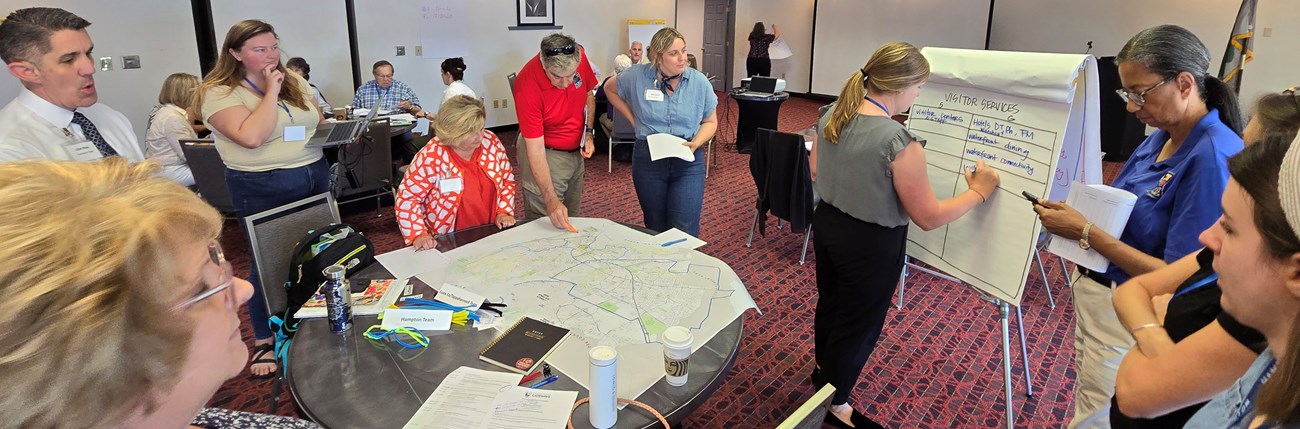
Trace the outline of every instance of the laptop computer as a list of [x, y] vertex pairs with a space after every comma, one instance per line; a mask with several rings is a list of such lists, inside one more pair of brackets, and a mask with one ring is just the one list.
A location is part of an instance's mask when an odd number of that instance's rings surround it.
[[305, 146], [310, 148], [323, 147], [332, 147], [351, 143], [355, 141], [366, 129], [371, 120], [375, 117], [379, 109], [371, 109], [369, 113], [364, 117], [360, 119], [346, 121], [342, 121], [330, 124], [326, 124], [318, 127], [313, 137], [309, 140]]
[[749, 89], [739, 95], [762, 97], [772, 96], [776, 92], [777, 80], [776, 78], [757, 76], [750, 77]]

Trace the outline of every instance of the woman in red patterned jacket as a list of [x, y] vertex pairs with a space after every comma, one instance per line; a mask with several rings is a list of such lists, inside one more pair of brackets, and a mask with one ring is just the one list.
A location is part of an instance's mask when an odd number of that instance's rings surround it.
[[433, 126], [436, 137], [416, 154], [400, 186], [395, 206], [398, 223], [406, 243], [420, 250], [434, 247], [433, 235], [490, 223], [502, 228], [515, 224], [514, 199], [516, 183], [502, 143], [494, 133], [484, 129], [485, 107], [480, 100], [463, 95], [451, 98], [442, 104]]

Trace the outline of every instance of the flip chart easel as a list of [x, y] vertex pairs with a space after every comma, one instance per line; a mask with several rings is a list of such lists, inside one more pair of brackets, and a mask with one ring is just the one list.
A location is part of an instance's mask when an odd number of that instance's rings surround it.
[[[1010, 305], [1019, 308], [1031, 265], [1038, 251], [1037, 243], [1041, 225], [1029, 202], [1019, 195], [1023, 191], [1055, 200], [1064, 199], [1072, 182], [1100, 183], [1099, 98], [1095, 57], [1087, 55], [988, 51], [936, 48], [921, 50], [931, 64], [932, 75], [912, 107], [907, 127], [926, 142], [927, 172], [936, 197], [943, 200], [965, 191], [964, 173], [981, 160], [999, 172], [1002, 182], [985, 203], [950, 224], [926, 232], [914, 226], [909, 230], [907, 255], [948, 274], [942, 277], [969, 285], [998, 308], [1002, 334], [1007, 427], [1014, 425], [1012, 394], [1009, 321]], [[1032, 395], [1022, 324], [1018, 319], [1028, 395]]]

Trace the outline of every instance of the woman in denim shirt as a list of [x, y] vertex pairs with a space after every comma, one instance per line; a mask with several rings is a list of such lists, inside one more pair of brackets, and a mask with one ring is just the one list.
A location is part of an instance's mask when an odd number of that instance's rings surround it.
[[[699, 226], [703, 200], [705, 164], [700, 148], [713, 137], [717, 127], [716, 107], [717, 98], [706, 76], [697, 70], [689, 68], [684, 37], [675, 28], [665, 27], [653, 36], [648, 49], [652, 64], [636, 65], [606, 82], [605, 87], [611, 105], [635, 124], [637, 139], [633, 151], [633, 183], [643, 212], [645, 227], [655, 231], [664, 231], [673, 227], [699, 237]], [[671, 134], [686, 140], [683, 144], [695, 153], [694, 162], [671, 157], [652, 162], [646, 136], [659, 133]]]

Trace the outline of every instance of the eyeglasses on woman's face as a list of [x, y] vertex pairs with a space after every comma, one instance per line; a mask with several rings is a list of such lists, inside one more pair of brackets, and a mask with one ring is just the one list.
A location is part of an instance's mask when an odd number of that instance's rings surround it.
[[1126, 102], [1131, 102], [1140, 107], [1145, 104], [1145, 95], [1174, 79], [1174, 77], [1169, 77], [1143, 91], [1138, 92], [1134, 92], [1124, 88], [1117, 89], [1116, 92], [1119, 97]]
[[233, 270], [231, 265], [225, 258], [219, 244], [215, 240], [208, 245], [209, 260], [210, 264], [206, 264], [201, 273], [200, 291], [178, 304], [175, 308], [184, 309], [208, 298], [230, 289], [234, 282]]

